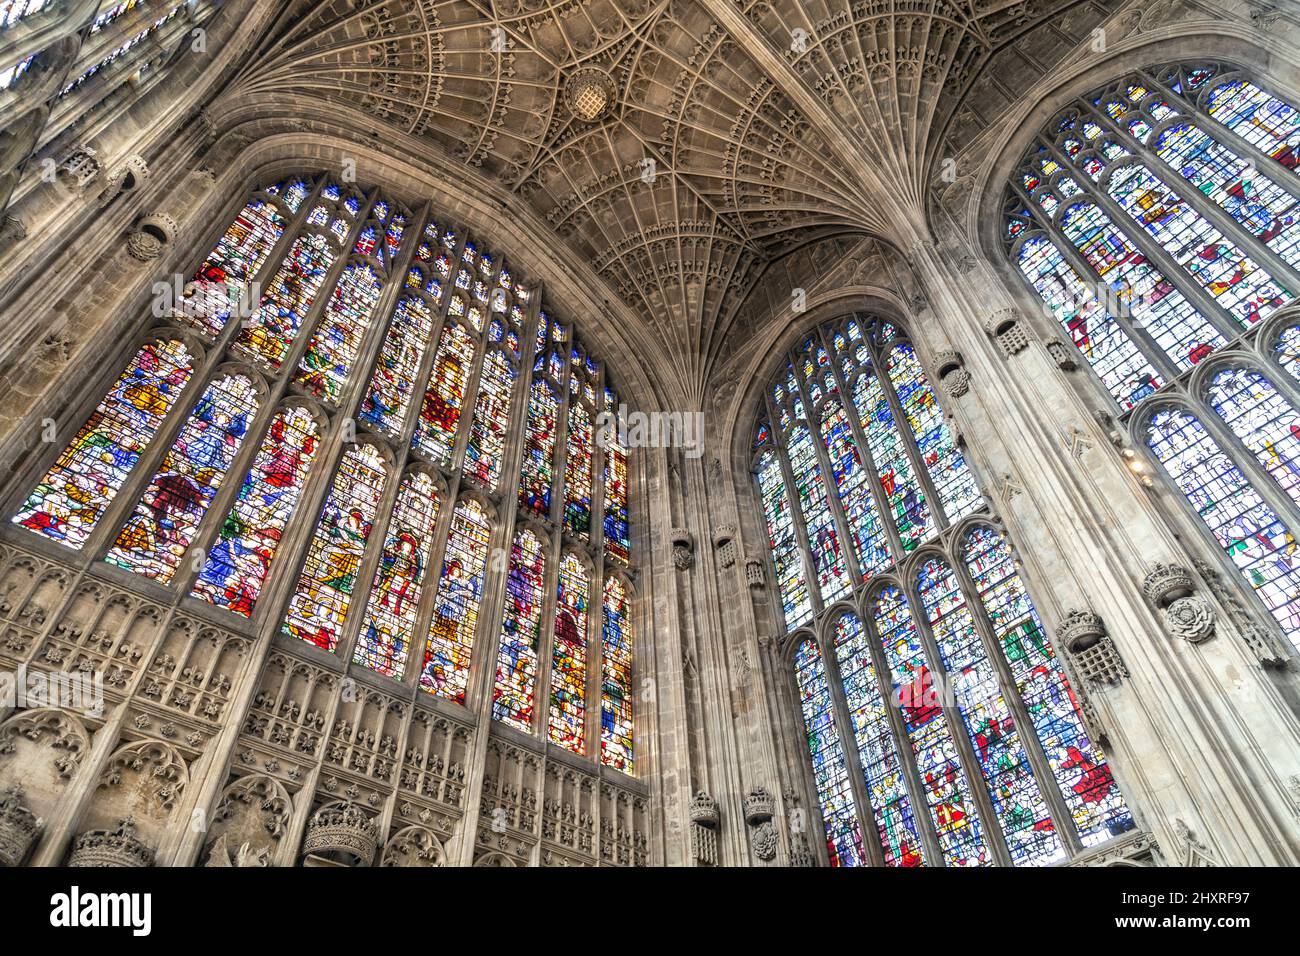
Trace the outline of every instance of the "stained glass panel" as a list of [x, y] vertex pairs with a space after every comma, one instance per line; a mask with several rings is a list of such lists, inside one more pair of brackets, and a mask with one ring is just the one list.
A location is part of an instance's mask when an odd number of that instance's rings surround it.
[[438, 589], [435, 595], [433, 617], [427, 641], [420, 680], [421, 688], [457, 703], [464, 702], [476, 625], [481, 604], [491, 529], [484, 509], [474, 499], [466, 499], [457, 504], [453, 514]]
[[369, 264], [354, 263], [345, 269], [334, 289], [327, 309], [319, 325], [310, 338], [305, 352], [300, 360], [294, 379], [314, 395], [332, 402], [338, 401], [371, 320], [371, 315], [379, 297], [381, 282]]
[[630, 774], [633, 769], [632, 671], [633, 653], [633, 639], [629, 604], [625, 587], [617, 577], [611, 575], [606, 579], [603, 602], [602, 653], [602, 693], [601, 763]]
[[532, 729], [535, 685], [540, 644], [546, 560], [543, 544], [532, 531], [525, 529], [517, 534], [513, 543], [507, 577], [505, 603], [494, 690], [493, 717], [526, 732]]
[[549, 739], [575, 753], [584, 753], [584, 739], [588, 621], [590, 598], [590, 575], [580, 559], [572, 553], [564, 554], [560, 567], [554, 632], [550, 694]]
[[463, 473], [494, 491], [500, 474], [510, 418], [510, 408], [517, 374], [513, 363], [499, 349], [491, 349], [484, 362], [466, 448]]
[[241, 486], [232, 509], [221, 526], [218, 542], [211, 550], [195, 584], [192, 594], [222, 608], [250, 617], [285, 529], [296, 507], [319, 442], [318, 425], [315, 417], [302, 406], [292, 405], [280, 409], [272, 419], [268, 431]]
[[454, 447], [475, 350], [475, 341], [465, 327], [456, 322], [448, 321], [443, 330], [434, 359], [431, 377], [427, 386], [411, 445], [436, 462], [449, 465]]
[[13, 517], [13, 522], [77, 550], [85, 543], [188, 382], [194, 367], [194, 358], [180, 340], [159, 340], [143, 345], [120, 376]]
[[383, 457], [372, 444], [349, 448], [341, 459], [311, 540], [295, 591], [291, 597], [281, 629], [284, 633], [309, 641], [329, 651], [336, 649], [352, 599], [360, 566], [383, 492], [388, 469]]
[[756, 469], [763, 506], [769, 546], [775, 567], [782, 603], [784, 619], [788, 628], [793, 628], [804, 622], [813, 613], [806, 581], [800, 547], [796, 539], [790, 502], [780, 466], [775, 453], [769, 450], [762, 454]]
[[435, 481], [422, 471], [406, 475], [399, 490], [382, 548], [379, 562], [354, 654], [355, 662], [394, 679], [401, 679], [415, 632], [426, 571], [431, 558], [440, 501]]

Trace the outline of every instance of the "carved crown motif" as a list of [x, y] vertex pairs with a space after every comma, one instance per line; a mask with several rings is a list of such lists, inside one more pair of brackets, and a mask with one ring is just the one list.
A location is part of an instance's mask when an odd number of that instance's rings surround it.
[[698, 791], [692, 799], [690, 805], [690, 817], [693, 822], [709, 828], [717, 827], [720, 819], [718, 803], [713, 797], [703, 791]]
[[358, 866], [369, 866], [373, 860], [378, 846], [378, 826], [376, 821], [353, 803], [327, 805], [316, 812], [309, 820], [303, 846], [303, 854], [339, 854], [355, 858]]
[[775, 813], [775, 799], [773, 795], [761, 786], [750, 791], [744, 798], [744, 811], [747, 824], [753, 826], [770, 820]]
[[80, 835], [75, 839], [68, 863], [69, 867], [151, 867], [155, 861], [153, 851], [137, 838], [135, 821], [130, 815], [118, 821], [117, 829], [89, 831]]
[[0, 866], [16, 867], [21, 865], [34, 843], [40, 828], [39, 820], [23, 804], [21, 786], [15, 785], [0, 795]]
[[1101, 641], [1106, 632], [1101, 618], [1090, 611], [1075, 609], [1067, 613], [1059, 628], [1059, 634], [1063, 642], [1072, 652], [1077, 653]]
[[1163, 563], [1156, 563], [1154, 567], [1146, 576], [1143, 582], [1143, 590], [1147, 597], [1159, 607], [1164, 607], [1176, 599], [1190, 595], [1194, 588], [1192, 574], [1186, 567]]

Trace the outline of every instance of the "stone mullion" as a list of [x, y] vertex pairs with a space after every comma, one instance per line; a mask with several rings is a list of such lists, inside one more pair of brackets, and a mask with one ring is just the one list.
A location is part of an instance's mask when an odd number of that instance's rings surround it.
[[[1251, 234], [1218, 204], [1212, 201], [1183, 177], [1151, 149], [1124, 130], [1108, 116], [1094, 111], [1092, 115], [1100, 118], [1108, 125], [1113, 136], [1153, 175], [1162, 183], [1172, 189], [1179, 182], [1183, 187], [1175, 190], [1202, 218], [1245, 252], [1255, 258], [1269, 276], [1279, 282], [1293, 295], [1300, 294], [1300, 273], [1257, 237]], [[1107, 173], [1121, 165], [1119, 160], [1109, 163]], [[1192, 123], [1192, 117], [1184, 115], [1178, 122]], [[1158, 136], [1154, 122], [1151, 137]]]
[[[1064, 261], [1073, 271], [1106, 315], [1110, 316], [1125, 332], [1138, 348], [1145, 360], [1159, 373], [1164, 384], [1177, 380], [1183, 372], [1168, 355], [1165, 350], [1150, 334], [1143, 323], [1131, 321], [1128, 317], [1113, 315], [1107, 305], [1096, 298], [1095, 291], [1101, 286], [1109, 286], [1077, 248], [1061, 231], [1051, 219], [1043, 215], [1037, 204], [1013, 179], [1012, 188], [1044, 230], [1045, 236]], [[1039, 293], [1022, 273], [1021, 277], [1030, 287], [1030, 294], [1037, 297]], [[1058, 318], [1053, 318], [1055, 328], [1066, 333]], [[1090, 361], [1087, 366], [1093, 370], [1099, 384], [1105, 387]], [[1088, 357], [1078, 348], [1083, 361], [1088, 362]], [[1112, 403], [1117, 400], [1111, 395]]]
[[[841, 401], [853, 438], [858, 450], [867, 488], [881, 518], [881, 524], [889, 543], [892, 563], [896, 564], [905, 553], [892, 511], [882, 483], [879, 479], [880, 472], [874, 461], [867, 436], [861, 424], [859, 411], [843, 371], [842, 359], [831, 360], [830, 364], [840, 392]], [[838, 355], [833, 349], [833, 343], [825, 341], [825, 332], [822, 328], [823, 346], [828, 348], [828, 355]], [[874, 367], [859, 370], [859, 375], [876, 375]]]
[[884, 656], [883, 645], [868, 604], [861, 616], [876, 677], [877, 688], [881, 694], [894, 743], [904, 771], [904, 778], [925, 861], [934, 866], [945, 866], [944, 854], [937, 834], [933, 811], [929, 804], [910, 734], [906, 725], [898, 690], [894, 688], [892, 672]]
[[[788, 736], [794, 738], [793, 755], [780, 743], [782, 763], [799, 776], [795, 789], [803, 788], [799, 796], [807, 802], [810, 824], [820, 822], [820, 829], [809, 826], [809, 849], [823, 865], [829, 865], [825, 836], [824, 814], [807, 743], [807, 731], [792, 653], [783, 653], [779, 642], [774, 640], [762, 652], [766, 675], [770, 677], [777, 701], [774, 713], [783, 726], [777, 728], [775, 736], [783, 741]], [[793, 855], [793, 839], [791, 839], [791, 855]]]
[[[1295, 171], [1285, 167], [1275, 158], [1251, 143], [1210, 115], [1200, 102], [1200, 94], [1193, 99], [1175, 93], [1153, 74], [1143, 73], [1142, 78], [1151, 91], [1161, 93], [1170, 104], [1186, 104], [1185, 108], [1179, 111], [1187, 114], [1191, 124], [1200, 128], [1212, 138], [1252, 165], [1266, 174], [1268, 178], [1300, 202], [1300, 182], [1296, 181]], [[1280, 99], [1287, 99], [1275, 93], [1269, 94]], [[1219, 84], [1212, 81], [1211, 87]]]
[[[831, 396], [824, 397], [821, 406], [816, 406], [811, 401], [808, 387], [801, 368], [795, 367], [795, 377], [804, 409], [814, 409], [816, 422], [808, 421], [811, 444], [820, 467], [822, 492], [825, 496], [836, 531], [842, 544], [841, 550], [850, 579], [850, 591], [864, 579], [856, 551], [856, 541], [843, 508], [833, 466], [830, 460], [821, 426], [825, 415], [825, 405], [831, 400]], [[837, 398], [843, 409], [843, 395]]]
[[[1018, 729], [1022, 748], [1030, 763], [1032, 771], [1051, 814], [1057, 833], [1061, 836], [1062, 846], [1068, 857], [1072, 857], [1083, 850], [1072, 816], [1059, 789], [1056, 778], [1044, 752], [1042, 743], [1000, 642], [995, 634], [984, 603], [972, 580], [964, 561], [954, 559], [951, 568], [971, 615], [986, 656], [997, 673], [1001, 694], [1013, 716], [1014, 726]], [[960, 556], [960, 547], [954, 542], [953, 551]]]
[[[1208, 323], [1229, 341], [1241, 333], [1242, 327], [1231, 314], [1208, 294], [1141, 224], [1137, 222], [1096, 182], [1084, 176], [1077, 178], [1083, 188], [1082, 198], [1089, 200], [1106, 215], [1113, 227], [1127, 237], [1131, 245], [1157, 266], [1164, 276]], [[1062, 169], [1073, 169], [1072, 161], [1052, 141], [1040, 136], [1040, 141]], [[1116, 161], [1107, 161], [1104, 177], [1116, 167]], [[1072, 197], [1068, 204], [1073, 204], [1077, 197]]]
[[1000, 820], [995, 811], [989, 792], [989, 786], [973, 748], [967, 726], [958, 706], [947, 700], [947, 691], [953, 682], [931, 628], [919, 590], [911, 584], [906, 584], [906, 597], [913, 610], [913, 625], [930, 663], [932, 674], [942, 674], [943, 685], [940, 689], [944, 698], [941, 708], [950, 735], [958, 751], [958, 759], [964, 770], [975, 811], [984, 823], [985, 840], [997, 866], [1012, 866], [1012, 861]]
[[[315, 299], [295, 334], [289, 353], [277, 369], [271, 371], [265, 408], [258, 409], [258, 428], [250, 428], [240, 449], [196, 529], [182, 564], [172, 582], [180, 593], [189, 593], [200, 571], [199, 556], [205, 561], [210, 548], [196, 549], [200, 542], [213, 542], [231, 509], [258, 450], [262, 447], [271, 421], [290, 395], [290, 376], [307, 339], [307, 329], [315, 325], [327, 304], [347, 258], [344, 251], [353, 247], [365, 217], [358, 214], [337, 257], [319, 288]], [[286, 573], [277, 574], [281, 566], [275, 559], [287, 553], [301, 560], [303, 556], [295, 550], [314, 525], [339, 463], [344, 445], [340, 416], [324, 417], [314, 457], [305, 467], [306, 476], [296, 504], [287, 518], [270, 565], [266, 571], [252, 617], [253, 622], [262, 625], [269, 614], [267, 607], [276, 607]], [[368, 215], [372, 198], [362, 207]], [[254, 367], [265, 370], [261, 363], [253, 361]], [[256, 434], [257, 442], [248, 440]]]
[[[765, 391], [764, 398], [768, 419], [772, 424], [772, 446], [781, 471], [791, 515], [791, 523], [800, 551], [802, 561], [804, 581], [812, 612], [811, 620], [815, 621], [819, 619], [824, 609], [816, 567], [811, 558], [812, 552], [807, 527], [790, 463], [785, 434], [781, 430], [780, 419], [769, 395]], [[790, 630], [789, 624], [782, 619], [782, 632]], [[780, 592], [779, 581], [776, 591]]]
[[[243, 324], [236, 306], [221, 331], [208, 343], [203, 333], [194, 333], [205, 345], [205, 354], [202, 362], [197, 363], [188, 382], [101, 517], [94, 530], [81, 549], [83, 554], [92, 555], [92, 560], [101, 559], [115, 540], [121, 525], [147, 488], [197, 402], [211, 383], [215, 370], [226, 364], [237, 361], [253, 367], [267, 387], [254, 420], [255, 425], [262, 420], [274, 392], [256, 367], [228, 354], [231, 342]], [[285, 253], [300, 230], [311, 204], [319, 194], [323, 181], [321, 176], [312, 190], [299, 206], [299, 210], [273, 247], [254, 277], [250, 278], [246, 290], [255, 288], [266, 275], [274, 275]], [[183, 319], [173, 318], [172, 322], [182, 329], [193, 330]], [[226, 475], [232, 472], [245, 451], [242, 446]], [[250, 427], [244, 438], [245, 444], [251, 435], [260, 433], [260, 428]], [[249, 200], [246, 195], [238, 210]], [[246, 302], [247, 291], [240, 298]]]
[[[589, 613], [589, 639], [586, 677], [585, 751], [599, 769], [602, 762], [603, 671], [604, 667], [603, 627], [605, 611], [604, 594], [605, 577], [603, 527], [605, 449], [597, 439], [599, 411], [592, 409], [592, 456], [591, 519], [588, 533], [593, 564], [592, 598], [589, 605], [596, 613]], [[607, 372], [605, 364], [601, 363], [594, 390], [597, 404], [603, 404]], [[601, 802], [598, 790], [596, 801], [596, 851], [599, 856], [599, 811]]]
[[[915, 480], [929, 502], [933, 525], [923, 536], [922, 541], [932, 539], [952, 525], [956, 519], [947, 516], [947, 506], [939, 492], [930, 471], [919, 450], [919, 437], [915, 432], [910, 419], [898, 396], [892, 377], [888, 372], [887, 353], [872, 347], [873, 369], [893, 416], [898, 436], [912, 468]], [[936, 407], [942, 417], [943, 407], [937, 385], [920, 362], [920, 355], [914, 341], [897, 339], [893, 344], [904, 342], [911, 346], [927, 386], [936, 397]], [[899, 552], [901, 564], [903, 552]]]
[[865, 850], [872, 866], [883, 867], [885, 863], [874, 807], [871, 800], [862, 763], [836, 651], [834, 623], [829, 619], [821, 622], [815, 639], [820, 647], [823, 663], [823, 675], [827, 683], [832, 705], [833, 724], [837, 727], [845, 760], [845, 767], [857, 809], [856, 814]]
[[[553, 667], [555, 622], [557, 613], [559, 570], [565, 551], [563, 526], [564, 486], [564, 470], [567, 460], [568, 414], [570, 403], [571, 359], [565, 358], [561, 382], [556, 383], [560, 399], [556, 417], [556, 463], [552, 494], [550, 523], [552, 527], [549, 544], [551, 559], [547, 566], [545, 600], [542, 617], [542, 629], [538, 644], [538, 661], [534, 702], [534, 711], [538, 724], [537, 730], [544, 745], [549, 739], [550, 709], [550, 683]], [[548, 366], [545, 357], [552, 345], [548, 340], [547, 351], [543, 353], [544, 369]], [[571, 349], [574, 330], [570, 327], [568, 343]], [[561, 517], [558, 521], [553, 517], [558, 513]]]

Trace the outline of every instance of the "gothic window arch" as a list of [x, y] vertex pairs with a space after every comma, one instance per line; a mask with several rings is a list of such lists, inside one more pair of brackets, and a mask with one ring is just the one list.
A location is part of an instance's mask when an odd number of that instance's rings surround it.
[[628, 496], [629, 450], [617, 421], [619, 401], [603, 363], [542, 303], [542, 291], [460, 226], [327, 176], [291, 176], [255, 190], [239, 204], [188, 281], [155, 285], [154, 324], [54, 455], [14, 493], [11, 522], [46, 545], [79, 552], [94, 572], [127, 576], [162, 599], [208, 605], [237, 629], [269, 630], [455, 705], [483, 705], [503, 724], [630, 774], [634, 767], [634, 602]]
[[1148, 449], [1162, 479], [1186, 498], [1204, 535], [1258, 597], [1292, 645], [1300, 648], [1300, 579], [1292, 568], [1300, 510], [1295, 490], [1297, 402], [1293, 354], [1294, 324], [1289, 321], [1300, 287], [1300, 111], [1273, 87], [1224, 63], [1187, 63], [1134, 72], [1068, 105], [1037, 135], [1008, 186], [1004, 239], [1011, 260], [1097, 376], [1125, 418], [1136, 445]]
[[896, 322], [858, 313], [823, 325], [799, 342], [768, 391], [754, 446], [754, 470], [773, 557], [793, 675], [811, 755], [813, 775], [832, 865], [1045, 865], [1063, 860], [1132, 829], [1133, 820], [1096, 742], [1089, 738], [1075, 694], [1021, 579], [1011, 547], [986, 513], [988, 509], [910, 340]]

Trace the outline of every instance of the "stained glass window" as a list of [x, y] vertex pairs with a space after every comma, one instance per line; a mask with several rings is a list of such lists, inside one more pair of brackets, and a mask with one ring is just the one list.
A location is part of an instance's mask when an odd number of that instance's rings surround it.
[[543, 543], [532, 531], [526, 529], [516, 535], [512, 548], [506, 586], [506, 596], [494, 691], [493, 716], [525, 732], [531, 731], [541, 631], [546, 560]]
[[427, 640], [420, 680], [421, 687], [430, 692], [463, 704], [478, 617], [482, 599], [491, 530], [486, 512], [475, 499], [465, 499], [455, 506], [438, 586], [434, 599], [433, 616]]
[[218, 537], [194, 585], [194, 596], [246, 616], [251, 616], [284, 531], [298, 503], [319, 442], [319, 427], [314, 415], [302, 406], [288, 405], [277, 412], [241, 486], [232, 509], [221, 526]]
[[[901, 325], [871, 315], [854, 315], [825, 324], [803, 340], [767, 392], [766, 416], [755, 433], [754, 467], [787, 630], [814, 619], [826, 644], [803, 641], [796, 651], [796, 674], [807, 722], [827, 728], [809, 742], [827, 832], [842, 835], [829, 848], [834, 863], [847, 857], [897, 866], [1047, 865], [1064, 860], [1074, 845], [1091, 846], [1131, 829], [1132, 820], [1101, 752], [1086, 736], [1071, 690], [1001, 538], [982, 528], [961, 535], [971, 548], [941, 533], [987, 507], [961, 447], [955, 440], [913, 345]], [[837, 563], [823, 542], [838, 531], [838, 516], [853, 535], [865, 579], [898, 573], [898, 561], [920, 551], [904, 585], [885, 582], [859, 600], [825, 573]], [[843, 833], [877, 834], [855, 857], [844, 848]], [[1278, 419], [1281, 408], [1257, 399], [1248, 411]], [[832, 470], [833, 484], [820, 483], [821, 451]], [[813, 653], [823, 645], [836, 667], [824, 669]], [[803, 569], [816, 569], [818, 592], [810, 595]], [[805, 407], [817, 408], [818, 432], [806, 426]], [[843, 690], [844, 710], [837, 709], [831, 674]], [[842, 609], [846, 597], [858, 604], [859, 614]], [[800, 491], [791, 508], [787, 480]], [[1058, 255], [1051, 269], [1067, 268]], [[1008, 668], [1016, 684], [1002, 683]]]
[[[1295, 107], [1223, 65], [1192, 63], [1140, 70], [1071, 104], [1039, 134], [1007, 188], [1007, 251], [1126, 415], [1141, 402], [1177, 396], [1178, 402], [1143, 416], [1134, 425], [1170, 478], [1293, 642], [1300, 642], [1290, 570], [1291, 529], [1300, 523], [1300, 512], [1281, 505], [1298, 502], [1296, 415], [1288, 381], [1282, 389], [1262, 370], [1235, 363], [1192, 391], [1190, 371], [1226, 346], [1253, 349], [1259, 323], [1300, 294], [1300, 207], [1295, 192], [1300, 116]], [[1283, 342], [1261, 343], [1293, 377], [1295, 367]], [[1258, 486], [1271, 478], [1284, 495], [1274, 500]]]
[[201, 521], [241, 446], [259, 406], [258, 390], [249, 377], [241, 374], [226, 374], [214, 381], [195, 405], [139, 502], [120, 530], [106, 557], [108, 562], [164, 583], [170, 581], [189, 547]]
[[[44, 473], [11, 518], [20, 527], [171, 587], [177, 603], [194, 598], [346, 658], [348, 663], [465, 706], [476, 637], [495, 670], [493, 717], [543, 741], [552, 740], [597, 765], [632, 773], [632, 579], [611, 575], [611, 566], [632, 572], [628, 506], [629, 444], [614, 428], [605, 441], [603, 411], [619, 405], [602, 363], [578, 344], [573, 327], [553, 319], [507, 261], [462, 233], [353, 186], [289, 176], [247, 195], [187, 284], [155, 289], [155, 327], [59, 457], [40, 463]], [[495, 534], [512, 544], [502, 561], [489, 560]], [[600, 754], [585, 721], [601, 713]], [[503, 516], [488, 514], [504, 491]], [[582, 538], [582, 557], [563, 548]], [[602, 634], [598, 660], [588, 644]]]
[[603, 603], [602, 650], [602, 690], [601, 763], [629, 773], [633, 768], [632, 678], [633, 640], [627, 591], [619, 577], [611, 575], [606, 578]]
[[311, 642], [327, 650], [335, 650], [350, 606], [361, 564], [387, 476], [387, 466], [380, 451], [372, 444], [348, 449], [341, 459], [311, 540], [297, 585], [281, 628], [285, 633]]
[[174, 339], [152, 341], [144, 344], [56, 461], [11, 520], [20, 525], [70, 547], [81, 548], [116, 495], [190, 379], [195, 359], [182, 341]]
[[552, 741], [576, 753], [583, 753], [585, 736], [587, 643], [590, 596], [590, 574], [580, 559], [572, 553], [566, 553], [560, 563], [558, 591], [553, 639], [550, 702], [549, 736]]

